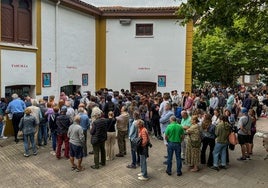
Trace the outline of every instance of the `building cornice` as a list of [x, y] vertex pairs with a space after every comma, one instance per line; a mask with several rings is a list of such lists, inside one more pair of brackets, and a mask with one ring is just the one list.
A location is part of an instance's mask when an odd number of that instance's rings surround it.
[[131, 18], [138, 17], [151, 17], [156, 18], [154, 17], [161, 18], [178, 18], [177, 14], [176, 13], [179, 7], [126, 7], [119, 6], [103, 7], [96, 7], [94, 6], [79, 0], [49, 0], [55, 3], [60, 3], [60, 5], [79, 11], [96, 17], [116, 18], [121, 17], [133, 17]]
[[141, 7], [137, 8], [133, 7], [100, 7], [101, 12], [102, 10], [102, 15], [100, 16], [107, 17], [158, 17], [167, 18], [165, 17], [171, 18], [169, 17], [178, 18], [176, 12], [178, 9], [178, 7]]
[[77, 10], [84, 13], [94, 16], [100, 16], [101, 14], [101, 10], [98, 8], [94, 6], [79, 0], [49, 0], [56, 3], [60, 3], [60, 5], [76, 10]]

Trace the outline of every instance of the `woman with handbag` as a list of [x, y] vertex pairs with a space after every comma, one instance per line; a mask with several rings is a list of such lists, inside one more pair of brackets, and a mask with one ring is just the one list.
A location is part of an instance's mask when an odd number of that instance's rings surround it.
[[21, 118], [19, 125], [19, 130], [23, 132], [24, 147], [25, 151], [24, 155], [25, 157], [29, 157], [29, 149], [28, 138], [30, 141], [32, 146], [33, 154], [33, 155], [37, 155], [37, 150], [35, 140], [34, 138], [35, 128], [37, 126], [36, 122], [37, 122], [35, 117], [32, 115], [31, 114], [31, 110], [28, 106], [24, 111], [25, 115], [23, 118]]
[[191, 124], [190, 128], [187, 129], [186, 132], [188, 136], [187, 139], [188, 142], [186, 148], [186, 162], [189, 166], [190, 165], [191, 170], [189, 171], [194, 172], [200, 171], [199, 170], [198, 166], [200, 162], [200, 156], [201, 138], [201, 134], [200, 127], [198, 124], [198, 116], [194, 115], [191, 120]]

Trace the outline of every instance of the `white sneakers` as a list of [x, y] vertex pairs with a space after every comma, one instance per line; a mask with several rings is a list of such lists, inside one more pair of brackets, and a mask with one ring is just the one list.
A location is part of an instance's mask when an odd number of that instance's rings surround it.
[[139, 177], [138, 178], [138, 179], [144, 181], [146, 181], [150, 178], [148, 178], [141, 176]]
[[139, 173], [138, 175], [138, 179], [144, 181], [146, 181], [150, 178], [143, 177], [142, 173]]
[[0, 136], [0, 139], [7, 139], [9, 137], [4, 136]]

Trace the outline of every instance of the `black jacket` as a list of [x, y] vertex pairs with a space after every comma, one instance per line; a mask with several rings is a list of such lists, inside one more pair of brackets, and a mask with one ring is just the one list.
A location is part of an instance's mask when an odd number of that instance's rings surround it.
[[92, 129], [90, 131], [91, 136], [92, 134], [91, 140], [91, 144], [93, 145], [101, 143], [106, 141], [107, 139], [107, 127], [108, 127], [107, 123], [107, 119], [103, 118], [102, 118], [95, 120], [92, 124]]
[[60, 114], [56, 119], [57, 130], [57, 134], [67, 134], [69, 126], [71, 125], [70, 117], [64, 114]]

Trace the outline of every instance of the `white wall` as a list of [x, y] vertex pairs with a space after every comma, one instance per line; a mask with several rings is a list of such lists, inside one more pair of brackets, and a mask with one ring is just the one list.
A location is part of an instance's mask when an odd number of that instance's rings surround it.
[[41, 18], [42, 16], [42, 27], [41, 25], [42, 33], [41, 31], [42, 39], [42, 55], [41, 59], [42, 63], [42, 72], [51, 72], [51, 87], [46, 88], [42, 88], [42, 95], [45, 96], [53, 95], [57, 95], [59, 91], [57, 71], [56, 62], [56, 49], [55, 42], [56, 38], [55, 23], [56, 23], [55, 19], [55, 4], [51, 3], [42, 3], [41, 14], [42, 12]]
[[2, 90], [1, 96], [5, 96], [5, 88], [6, 86], [19, 85], [35, 85], [36, 81], [36, 54], [31, 52], [27, 52], [8, 50], [1, 50], [1, 92]]
[[[126, 89], [130, 89], [130, 82], [137, 81], [144, 81], [157, 82], [158, 75], [166, 75], [167, 83], [166, 87], [158, 87], [157, 91], [164, 92], [176, 89], [180, 91], [184, 89], [185, 62], [186, 32], [186, 28], [179, 25], [176, 19], [168, 20], [163, 19], [143, 20], [133, 19], [130, 25], [125, 26], [120, 24], [118, 19], [109, 19], [107, 22], [107, 75], [107, 87], [118, 90], [122, 88]], [[135, 33], [136, 23], [153, 23], [153, 37], [149, 38], [139, 38], [135, 37]]]
[[42, 71], [52, 73], [52, 88], [43, 88], [42, 95], [49, 95], [53, 94], [58, 95], [61, 86], [69, 85], [72, 81], [72, 85], [82, 85], [82, 74], [86, 72], [89, 76], [89, 86], [81, 86], [81, 90], [95, 90], [95, 18], [88, 15], [65, 8], [60, 5], [57, 11], [54, 4], [42, 2]]

